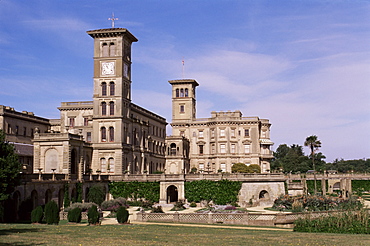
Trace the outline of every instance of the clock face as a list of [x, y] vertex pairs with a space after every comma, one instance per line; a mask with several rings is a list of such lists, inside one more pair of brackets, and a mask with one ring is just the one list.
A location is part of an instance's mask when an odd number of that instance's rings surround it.
[[101, 66], [102, 75], [114, 75], [115, 73], [115, 63], [113, 62], [103, 62]]

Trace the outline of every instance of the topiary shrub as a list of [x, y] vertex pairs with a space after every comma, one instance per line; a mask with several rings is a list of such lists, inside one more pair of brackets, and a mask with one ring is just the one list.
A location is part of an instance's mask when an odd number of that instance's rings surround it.
[[197, 206], [196, 202], [192, 201], [194, 202], [191, 202], [189, 206], [192, 207], [197, 207]]
[[118, 223], [127, 223], [129, 217], [129, 213], [126, 208], [127, 207], [121, 206], [118, 210], [116, 214], [117, 219]]
[[97, 206], [93, 206], [89, 208], [87, 213], [88, 219], [88, 223], [91, 225], [95, 225], [99, 223], [99, 219], [100, 217], [99, 213], [97, 209]]
[[46, 223], [49, 224], [56, 224], [56, 226], [59, 222], [59, 210], [58, 206], [54, 200], [52, 200], [46, 204], [45, 207], [45, 215]]
[[32, 210], [31, 215], [31, 222], [34, 223], [41, 223], [41, 222], [43, 218], [43, 208], [41, 206], [37, 206], [36, 208]]
[[77, 207], [73, 209], [68, 212], [68, 214], [67, 218], [69, 222], [78, 223], [80, 223], [82, 218], [81, 212], [83, 211], [79, 208]]

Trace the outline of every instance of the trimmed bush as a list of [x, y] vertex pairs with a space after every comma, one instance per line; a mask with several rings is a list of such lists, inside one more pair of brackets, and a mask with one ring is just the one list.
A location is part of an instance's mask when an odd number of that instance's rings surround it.
[[31, 222], [34, 223], [41, 223], [43, 218], [43, 208], [41, 206], [37, 206], [36, 208], [32, 210], [31, 215]]
[[50, 225], [51, 224], [56, 224], [56, 226], [59, 222], [59, 210], [58, 206], [54, 200], [52, 200], [46, 204], [45, 207], [45, 215], [46, 223]]
[[81, 212], [83, 211], [79, 208], [77, 207], [73, 209], [68, 212], [68, 214], [67, 218], [69, 222], [80, 223], [82, 218]]
[[118, 208], [116, 215], [118, 223], [127, 223], [129, 217], [129, 213], [126, 208], [127, 207], [122, 206]]
[[95, 206], [99, 206], [97, 204], [93, 203], [73, 203], [72, 205], [67, 208], [64, 209], [65, 213], [66, 212], [72, 211], [71, 210], [76, 208], [80, 208], [82, 212], [86, 212], [89, 208], [95, 205]]
[[191, 202], [189, 206], [192, 207], [197, 207], [197, 206], [196, 202], [192, 201], [194, 202]]
[[87, 213], [88, 217], [88, 223], [94, 225], [98, 224], [100, 216], [98, 210], [97, 211], [97, 206], [94, 205], [89, 208]]
[[102, 202], [101, 206], [102, 210], [106, 211], [110, 211], [117, 212], [118, 209], [123, 206], [127, 208], [128, 207], [129, 207], [125, 198], [119, 197], [119, 198]]

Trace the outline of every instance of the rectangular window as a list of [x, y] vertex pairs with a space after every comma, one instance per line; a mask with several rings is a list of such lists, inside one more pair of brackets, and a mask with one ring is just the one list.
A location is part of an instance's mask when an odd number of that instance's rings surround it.
[[185, 111], [184, 105], [180, 105], [180, 113], [184, 113]]
[[203, 145], [199, 145], [199, 153], [201, 156], [204, 152], [204, 146]]
[[231, 153], [235, 153], [235, 146], [236, 148], [235, 144], [232, 144], [231, 147]]
[[23, 136], [26, 136], [27, 134], [27, 129], [28, 128], [24, 127], [23, 132]]
[[31, 136], [33, 139], [34, 135], [34, 129], [31, 129]]
[[244, 132], [245, 134], [244, 135], [245, 137], [249, 137], [249, 129], [245, 129]]
[[199, 138], [203, 138], [204, 137], [203, 132], [204, 131], [199, 131]]
[[202, 171], [204, 170], [204, 165], [205, 164], [201, 163], [199, 165], [199, 170]]
[[220, 129], [220, 136], [223, 137], [225, 136], [225, 129]]
[[17, 136], [19, 133], [19, 126], [16, 126], [15, 133]]
[[88, 118], [86, 117], [84, 117], [84, 126], [88, 126]]
[[73, 128], [75, 125], [75, 118], [69, 118], [69, 127]]
[[226, 172], [226, 164], [225, 163], [221, 163], [220, 166], [220, 170], [221, 168], [222, 172]]
[[6, 133], [11, 134], [12, 134], [12, 129], [10, 124], [8, 124], [8, 132]]
[[231, 137], [235, 137], [235, 129], [231, 129]]
[[184, 131], [180, 131], [180, 136], [185, 136], [185, 132]]
[[220, 147], [220, 153], [226, 153], [226, 145], [225, 144], [221, 144]]
[[266, 131], [262, 131], [262, 138], [266, 138]]
[[214, 138], [215, 137], [215, 133], [214, 129], [211, 129], [211, 138]]
[[87, 132], [86, 139], [87, 142], [91, 142], [91, 132]]
[[215, 154], [216, 150], [215, 148], [215, 144], [212, 144], [212, 154]]
[[244, 147], [245, 152], [244, 150], [245, 153], [250, 153], [250, 145], [249, 144], [245, 144]]

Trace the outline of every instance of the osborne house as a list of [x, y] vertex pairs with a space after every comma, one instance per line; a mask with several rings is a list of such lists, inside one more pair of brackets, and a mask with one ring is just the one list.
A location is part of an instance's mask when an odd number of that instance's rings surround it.
[[[62, 182], [84, 182], [84, 197], [93, 182], [136, 180], [150, 180], [150, 176], [161, 182], [161, 203], [171, 202], [177, 199], [185, 199], [183, 187], [189, 173], [196, 173], [199, 180], [206, 175], [218, 177], [222, 174], [230, 173], [234, 163], [256, 164], [260, 166], [262, 174], [270, 174], [270, 161], [273, 157], [270, 147], [273, 143], [270, 139], [270, 120], [257, 117], [244, 117], [240, 111], [211, 112], [209, 118], [196, 118], [196, 89], [199, 84], [195, 79], [169, 80], [172, 92], [172, 136], [167, 136], [166, 132], [167, 120], [149, 109], [143, 108], [133, 103], [131, 92], [131, 68], [132, 64], [131, 47], [138, 39], [125, 28], [110, 28], [87, 31], [94, 43], [93, 95], [92, 101], [62, 102], [59, 108], [61, 119], [45, 119], [27, 111], [19, 112], [8, 106], [0, 106], [0, 127], [6, 135], [7, 141], [13, 143], [23, 166], [25, 185], [17, 188], [12, 198], [20, 201], [31, 197], [34, 206], [43, 204], [54, 198], [61, 207], [64, 194]], [[243, 186], [241, 191], [242, 201], [258, 200], [260, 191], [269, 194], [270, 200], [284, 193], [284, 179], [276, 177], [264, 180], [253, 179], [247, 188]]]

